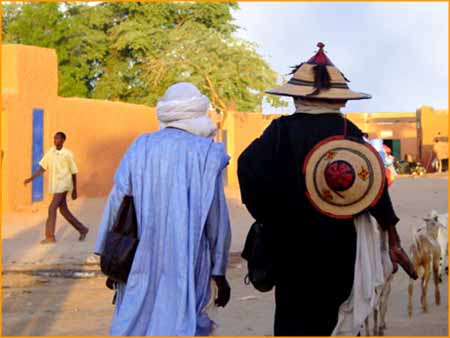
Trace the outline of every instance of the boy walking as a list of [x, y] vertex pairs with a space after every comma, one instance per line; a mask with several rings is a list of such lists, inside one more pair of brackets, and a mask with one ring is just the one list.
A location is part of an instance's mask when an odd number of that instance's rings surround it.
[[49, 176], [50, 174], [49, 190], [53, 197], [52, 201], [49, 207], [48, 216], [46, 223], [45, 234], [45, 239], [41, 240], [40, 244], [51, 244], [56, 242], [55, 235], [56, 216], [58, 208], [63, 216], [80, 234], [79, 241], [84, 241], [89, 230], [88, 228], [75, 218], [68, 208], [66, 197], [68, 192], [71, 192], [73, 201], [77, 198], [77, 184], [76, 175], [78, 171], [72, 152], [63, 146], [67, 136], [62, 132], [57, 132], [54, 136], [54, 146], [44, 156], [39, 163], [41, 168], [37, 171], [29, 178], [24, 181], [25, 186], [49, 169]]

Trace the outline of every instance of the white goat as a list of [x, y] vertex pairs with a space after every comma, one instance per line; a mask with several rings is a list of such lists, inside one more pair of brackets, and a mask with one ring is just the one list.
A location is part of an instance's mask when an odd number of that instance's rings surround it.
[[439, 279], [441, 283], [444, 269], [448, 274], [448, 213], [442, 214], [437, 215], [436, 211], [433, 210], [431, 213], [431, 217], [435, 217], [436, 215], [440, 226], [439, 227], [438, 236], [437, 240], [440, 246], [441, 250], [439, 269]]
[[[383, 336], [386, 328], [386, 319], [385, 321], [388, 305], [388, 301], [391, 290], [391, 286], [394, 275], [392, 272], [393, 266], [388, 255], [383, 255], [382, 258], [383, 262], [382, 262], [384, 273], [385, 278], [385, 282], [381, 291], [377, 302], [373, 310], [373, 336]], [[380, 237], [381, 235], [380, 242], [382, 252], [388, 252], [387, 232], [381, 232]], [[365, 333], [366, 336], [370, 336], [370, 331], [369, 318], [370, 317], [366, 318], [364, 323]]]
[[[388, 301], [391, 290], [391, 286], [394, 275], [395, 274], [391, 274], [387, 279], [381, 291], [380, 296], [378, 303], [375, 307], [373, 313], [373, 336], [384, 336], [384, 331], [386, 328], [386, 316], [388, 305]], [[364, 323], [365, 331], [365, 336], [370, 336], [370, 331], [369, 318], [367, 318]]]
[[[438, 238], [439, 230], [442, 226], [438, 220], [438, 214], [433, 210], [430, 217], [424, 218], [425, 223], [418, 227], [415, 231], [413, 237], [413, 242], [411, 246], [411, 259], [415, 269], [421, 279], [421, 307], [424, 312], [428, 312], [427, 293], [429, 280], [432, 272], [435, 286], [435, 301], [436, 305], [440, 305], [439, 272], [441, 253], [441, 248], [438, 242]], [[410, 278], [408, 290], [408, 314], [410, 318], [412, 315], [412, 298], [413, 294], [414, 280]]]

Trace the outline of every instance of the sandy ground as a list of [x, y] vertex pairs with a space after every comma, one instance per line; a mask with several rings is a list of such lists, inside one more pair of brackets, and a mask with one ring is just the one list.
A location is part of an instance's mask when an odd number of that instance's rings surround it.
[[[3, 302], [2, 335], [107, 335], [113, 310], [111, 303], [112, 292], [104, 286], [104, 277], [92, 277], [98, 269], [91, 257], [95, 240], [96, 226], [100, 218], [105, 199], [81, 199], [70, 203], [71, 208], [92, 230], [87, 242], [77, 243], [77, 234], [59, 217], [57, 225], [57, 245], [42, 246], [37, 243], [42, 238], [46, 212], [45, 208], [29, 212], [5, 214], [3, 220], [2, 236], [3, 240], [3, 283], [2, 288]], [[233, 227], [232, 258], [228, 273], [232, 289], [232, 299], [225, 309], [214, 310], [212, 316], [219, 323], [216, 335], [272, 335], [274, 306], [272, 293], [263, 294], [244, 284], [245, 266], [237, 254], [241, 250], [245, 236], [252, 219], [240, 204], [238, 191], [227, 189], [227, 194]], [[419, 307], [418, 291], [420, 283], [416, 282], [413, 317], [409, 319], [406, 312], [408, 277], [401, 271], [394, 278], [388, 311], [386, 335], [448, 336], [448, 280], [446, 274], [441, 285], [442, 301], [440, 307], [434, 304], [432, 282], [429, 289], [429, 313], [422, 313]], [[442, 213], [447, 211], [447, 201], [448, 181], [446, 176], [429, 176], [420, 178], [398, 178], [391, 190], [392, 199], [401, 221], [398, 226], [404, 248], [409, 247], [412, 230], [432, 208]], [[35, 274], [62, 269], [67, 272], [69, 268], [93, 271], [82, 276], [91, 278], [64, 278]], [[94, 265], [85, 265], [86, 261]]]

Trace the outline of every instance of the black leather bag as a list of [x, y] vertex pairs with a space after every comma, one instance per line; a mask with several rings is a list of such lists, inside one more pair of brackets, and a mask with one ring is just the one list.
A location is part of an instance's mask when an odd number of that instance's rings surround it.
[[101, 271], [108, 277], [107, 284], [108, 288], [115, 282], [126, 282], [128, 278], [138, 243], [137, 232], [137, 221], [134, 203], [132, 196], [125, 196], [120, 206], [116, 220], [111, 231], [108, 232], [106, 239], [104, 252], [101, 254], [100, 261]]
[[248, 273], [244, 282], [247, 284], [251, 283], [258, 291], [267, 292], [271, 290], [275, 285], [275, 277], [273, 255], [267, 232], [262, 224], [255, 222], [249, 230], [241, 257], [247, 260], [248, 269]]

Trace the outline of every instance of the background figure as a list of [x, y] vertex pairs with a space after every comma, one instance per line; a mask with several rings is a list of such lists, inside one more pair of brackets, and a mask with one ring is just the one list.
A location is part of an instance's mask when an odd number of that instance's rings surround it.
[[447, 138], [440, 136], [436, 136], [438, 137], [435, 137], [432, 151], [433, 153], [433, 166], [437, 172], [441, 173], [443, 171], [448, 169], [448, 137], [446, 141], [445, 139]]
[[24, 184], [26, 185], [34, 179], [42, 174], [48, 169], [50, 174], [49, 187], [49, 192], [54, 195], [52, 201], [49, 207], [48, 216], [45, 229], [45, 239], [41, 240], [40, 244], [50, 244], [56, 242], [55, 233], [56, 218], [58, 208], [63, 216], [79, 233], [79, 241], [84, 241], [89, 229], [85, 226], [70, 212], [67, 202], [67, 193], [72, 191], [72, 200], [77, 199], [77, 182], [76, 175], [78, 171], [72, 152], [63, 146], [67, 136], [63, 132], [59, 132], [54, 135], [54, 146], [44, 156], [39, 163], [40, 169], [34, 173], [31, 177], [25, 180]]
[[375, 139], [370, 139], [369, 143], [372, 145], [379, 154], [383, 162], [384, 163], [386, 155], [385, 149], [383, 144], [383, 140], [381, 139], [377, 139], [373, 138]]
[[114, 335], [163, 336], [176, 336], [209, 335], [213, 328], [213, 323], [208, 316], [205, 309], [211, 297], [210, 283], [212, 278], [218, 288], [218, 296], [215, 301], [217, 306], [225, 306], [230, 298], [230, 288], [225, 277], [231, 237], [230, 223], [223, 185], [222, 174], [229, 160], [223, 145], [212, 140], [217, 128], [207, 115], [209, 100], [191, 83], [179, 83], [169, 88], [157, 104], [157, 113], [162, 129], [158, 132], [142, 135], [131, 146], [122, 160], [114, 179], [115, 183], [105, 208], [99, 230], [95, 252], [100, 255], [104, 250], [106, 234], [111, 229], [124, 195], [133, 195], [136, 211], [139, 241], [127, 283], [118, 284], [117, 302], [110, 333]]
[[390, 187], [395, 179], [397, 175], [397, 173], [395, 167], [395, 158], [392, 154], [390, 147], [383, 145], [384, 152], [385, 154], [384, 161], [384, 165], [386, 169], [386, 175], [389, 188]]

